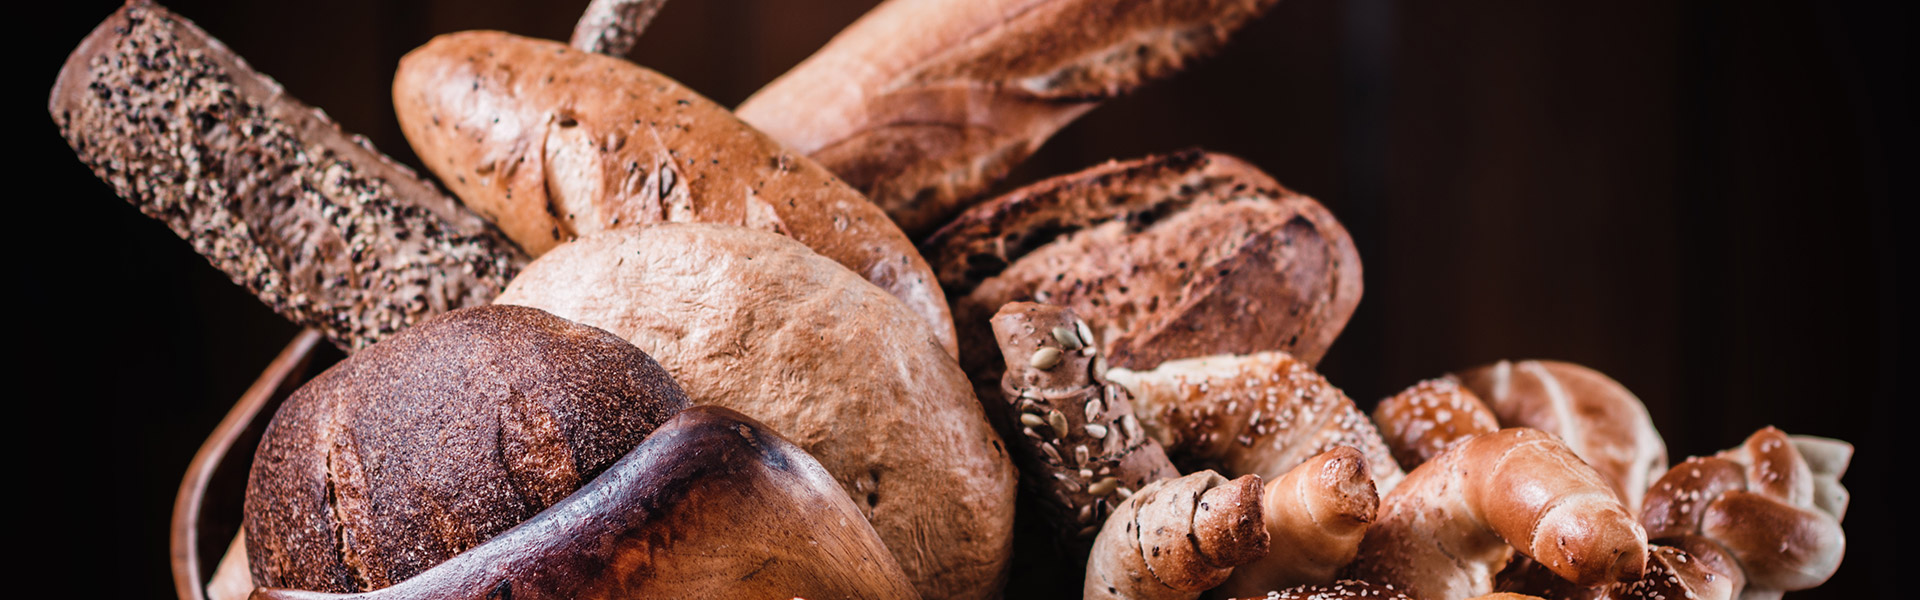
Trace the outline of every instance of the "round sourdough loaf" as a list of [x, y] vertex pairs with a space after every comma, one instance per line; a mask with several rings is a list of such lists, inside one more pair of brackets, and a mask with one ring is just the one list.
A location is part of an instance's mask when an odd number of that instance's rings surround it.
[[347, 358], [292, 394], [269, 425], [252, 465], [245, 501], [247, 551], [255, 584], [327, 592], [365, 591], [395, 584], [474, 547], [567, 497], [638, 445], [654, 429], [690, 403], [678, 384], [645, 353], [607, 332], [520, 306], [484, 306], [453, 311], [425, 321]]
[[966, 377], [922, 319], [896, 299], [844, 267], [789, 238], [739, 227], [705, 224], [661, 224], [639, 229], [604, 231], [556, 248], [529, 265], [496, 302], [531, 306], [615, 332], [659, 360], [698, 404], [732, 408], [767, 424], [817, 458], [862, 509], [923, 597], [976, 598], [995, 595], [1008, 563], [1014, 507], [1015, 472], [1000, 439], [986, 421]]

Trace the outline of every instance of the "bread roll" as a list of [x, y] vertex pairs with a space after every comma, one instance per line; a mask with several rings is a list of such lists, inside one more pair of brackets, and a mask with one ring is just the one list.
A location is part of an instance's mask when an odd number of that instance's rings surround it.
[[267, 428], [252, 465], [244, 506], [247, 555], [256, 585], [331, 592], [365, 591], [393, 585], [478, 545], [568, 496], [640, 443], [655, 427], [689, 404], [688, 398], [660, 366], [638, 349], [607, 332], [522, 306], [490, 306], [457, 310], [429, 320], [347, 358], [292, 393]]
[[1457, 377], [1493, 411], [1503, 427], [1526, 427], [1545, 431], [1559, 437], [1574, 453], [1604, 475], [1630, 511], [1639, 512], [1648, 486], [1667, 468], [1666, 448], [1643, 403], [1621, 384], [1593, 369], [1566, 362], [1531, 360], [1514, 362], [1504, 361], [1456, 373]]
[[532, 306], [613, 331], [659, 359], [698, 404], [725, 406], [764, 422], [815, 456], [867, 516], [922, 595], [929, 598], [979, 598], [995, 594], [1006, 573], [1014, 508], [1015, 472], [1002, 442], [989, 425], [958, 366], [908, 307], [837, 263], [788, 238], [739, 227], [708, 224], [663, 224], [645, 228], [608, 231], [564, 245], [533, 262], [499, 299], [500, 303]]
[[[762, 424], [722, 407], [693, 407], [678, 414], [577, 493], [488, 542], [394, 586], [352, 596], [326, 596], [330, 600], [478, 600], [605, 598], [913, 598], [914, 591], [871, 528], [816, 461]], [[263, 588], [253, 597], [259, 600], [317, 600], [315, 593]]]
[[457, 195], [536, 257], [567, 240], [604, 230], [670, 221], [736, 224], [789, 236], [892, 293], [920, 315], [951, 355], [954, 336], [945, 297], [920, 254], [883, 212], [817, 164], [740, 122], [730, 112], [667, 77], [617, 58], [572, 49], [559, 43], [477, 30], [440, 36], [403, 57], [394, 80], [394, 105], [402, 130], [422, 160]]

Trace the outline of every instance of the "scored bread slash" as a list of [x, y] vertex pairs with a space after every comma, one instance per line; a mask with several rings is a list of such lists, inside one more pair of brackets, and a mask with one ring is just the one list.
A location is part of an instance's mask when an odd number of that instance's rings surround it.
[[1002, 392], [1011, 403], [982, 403], [991, 411], [1018, 410], [1017, 422], [1026, 436], [1007, 435], [1029, 490], [1038, 494], [1061, 538], [1083, 543], [1090, 541], [1100, 522], [1137, 489], [1151, 482], [1180, 475], [1156, 441], [1123, 423], [1132, 418], [1131, 407], [1123, 389], [1100, 378], [1092, 359], [1078, 353], [1061, 353], [1062, 340], [1072, 338], [1080, 321], [1069, 309], [1041, 304], [1020, 302], [1007, 304], [991, 321], [1007, 366]]
[[404, 167], [380, 154], [363, 138], [342, 132], [324, 113], [300, 102], [192, 23], [152, 3], [131, 2], [100, 24], [67, 59], [49, 99], [49, 112], [82, 162], [144, 213], [164, 222], [218, 268], [294, 323], [320, 330], [342, 349], [357, 350], [436, 313], [490, 303], [528, 258], [487, 223]]
[[819, 51], [747, 99], [736, 110], [741, 119], [816, 160], [871, 198], [907, 233], [917, 238], [941, 226], [1041, 146], [1053, 134], [1102, 102], [1168, 76], [1224, 45], [1232, 34], [1279, 2], [1272, 0], [888, 0], [850, 25]]

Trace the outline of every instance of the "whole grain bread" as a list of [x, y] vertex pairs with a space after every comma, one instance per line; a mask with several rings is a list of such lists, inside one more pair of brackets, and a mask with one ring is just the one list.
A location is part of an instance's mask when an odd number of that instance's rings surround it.
[[789, 238], [735, 226], [677, 223], [601, 232], [561, 246], [533, 262], [496, 302], [536, 307], [614, 332], [656, 357], [699, 404], [730, 407], [765, 423], [818, 459], [867, 516], [922, 596], [929, 598], [984, 598], [996, 594], [1008, 568], [1017, 476], [1000, 437], [991, 429], [961, 370], [909, 308], [854, 273]]
[[528, 258], [489, 224], [405, 168], [376, 151], [364, 138], [341, 131], [323, 112], [302, 103], [191, 22], [151, 2], [129, 2], [99, 25], [69, 56], [52, 91], [48, 111], [83, 163], [144, 213], [162, 221], [223, 272], [293, 323], [318, 329], [343, 349], [356, 350], [440, 312], [489, 303]]
[[643, 352], [610, 333], [520, 306], [486, 306], [453, 311], [422, 323], [345, 359], [296, 391], [275, 415], [254, 458], [244, 503], [247, 552], [255, 584], [327, 592], [363, 591], [392, 585], [474, 547], [568, 496], [639, 444], [656, 427], [690, 403], [673, 378]]

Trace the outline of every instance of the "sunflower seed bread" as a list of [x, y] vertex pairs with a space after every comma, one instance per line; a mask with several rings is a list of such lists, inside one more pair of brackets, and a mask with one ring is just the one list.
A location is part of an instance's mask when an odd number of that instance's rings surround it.
[[436, 313], [489, 303], [526, 261], [526, 255], [479, 217], [370, 146], [364, 138], [343, 132], [323, 113], [300, 102], [194, 24], [151, 2], [130, 2], [97, 27], [66, 60], [47, 105], [63, 137], [93, 172], [148, 216], [161, 220], [228, 276], [294, 323], [318, 329], [344, 350], [357, 350]]

